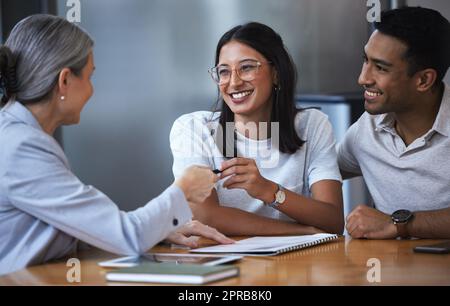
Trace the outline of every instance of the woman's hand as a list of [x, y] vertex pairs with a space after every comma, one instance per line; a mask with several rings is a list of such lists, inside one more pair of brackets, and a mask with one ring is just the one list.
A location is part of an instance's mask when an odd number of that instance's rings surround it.
[[177, 185], [183, 191], [188, 202], [201, 203], [205, 201], [210, 195], [212, 190], [215, 186], [215, 184], [218, 180], [218, 176], [212, 172], [212, 170], [206, 167], [196, 166], [191, 167], [187, 168], [181, 177], [175, 181], [175, 185]]
[[223, 163], [221, 169], [222, 171], [220, 179], [231, 177], [223, 183], [224, 188], [231, 189], [245, 189], [249, 195], [266, 203], [272, 203], [275, 199], [275, 194], [278, 189], [278, 185], [262, 177], [254, 160], [245, 158], [237, 158], [230, 160]]
[[235, 242], [234, 240], [228, 238], [213, 228], [205, 225], [197, 221], [191, 221], [182, 227], [178, 230], [169, 235], [166, 242], [187, 246], [191, 248], [195, 248], [198, 247], [199, 236], [213, 240], [221, 244], [231, 244]]

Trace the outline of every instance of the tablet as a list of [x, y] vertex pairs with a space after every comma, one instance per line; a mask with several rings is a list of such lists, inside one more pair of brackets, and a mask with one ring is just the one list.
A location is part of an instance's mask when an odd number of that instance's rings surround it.
[[167, 262], [179, 264], [196, 264], [208, 266], [212, 266], [236, 261], [242, 259], [242, 256], [228, 255], [211, 255], [189, 254], [151, 253], [138, 256], [134, 256], [118, 258], [113, 260], [98, 263], [99, 266], [107, 268], [112, 268], [133, 267], [143, 263], [153, 262], [154, 263], [167, 263]]

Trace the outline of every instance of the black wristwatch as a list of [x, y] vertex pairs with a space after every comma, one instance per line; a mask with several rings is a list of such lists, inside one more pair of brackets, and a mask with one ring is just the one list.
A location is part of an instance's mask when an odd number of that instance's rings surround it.
[[399, 210], [394, 212], [391, 216], [393, 223], [397, 226], [399, 237], [404, 238], [409, 238], [410, 235], [408, 234], [407, 225], [414, 217], [414, 215], [411, 211], [407, 210]]

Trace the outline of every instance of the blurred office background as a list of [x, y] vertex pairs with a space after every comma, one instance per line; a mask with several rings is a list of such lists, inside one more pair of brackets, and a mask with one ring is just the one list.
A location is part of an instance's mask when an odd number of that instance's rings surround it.
[[[82, 115], [81, 125], [63, 128], [60, 137], [75, 173], [87, 184], [93, 185], [106, 193], [124, 210], [131, 210], [143, 205], [156, 196], [172, 183], [172, 158], [169, 146], [169, 133], [174, 120], [184, 113], [211, 109], [216, 100], [217, 90], [206, 71], [213, 65], [216, 45], [221, 35], [234, 26], [250, 21], [258, 21], [269, 25], [281, 34], [297, 65], [299, 73], [298, 93], [300, 105], [319, 105], [329, 116], [336, 130], [336, 137], [340, 139], [348, 126], [360, 114], [362, 101], [357, 101], [362, 92], [357, 82], [362, 63], [362, 50], [370, 34], [370, 26], [366, 20], [367, 0], [125, 0], [81, 0], [81, 25], [91, 33], [96, 42], [95, 50], [96, 72], [93, 80], [96, 92]], [[36, 12], [46, 12], [65, 16], [69, 8], [66, 0], [0, 0], [3, 40], [14, 23], [21, 18]], [[406, 4], [435, 8], [450, 19], [450, 2], [446, 0], [420, 0], [394, 1], [382, 0], [383, 9]], [[346, 213], [355, 205], [369, 200], [361, 179], [345, 184]]]

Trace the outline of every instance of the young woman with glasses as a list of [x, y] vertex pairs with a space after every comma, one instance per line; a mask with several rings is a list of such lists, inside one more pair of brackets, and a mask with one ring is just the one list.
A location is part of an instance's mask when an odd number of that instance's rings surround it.
[[185, 168], [193, 164], [204, 165], [216, 169], [221, 180], [210, 197], [201, 203], [190, 202], [195, 218], [229, 235], [263, 235], [308, 234], [320, 232], [342, 233], [344, 225], [342, 201], [341, 178], [338, 167], [332, 128], [326, 116], [317, 110], [296, 110], [294, 98], [296, 82], [296, 70], [280, 36], [267, 26], [259, 23], [250, 23], [232, 28], [218, 42], [215, 67], [208, 71], [218, 86], [220, 111], [208, 112], [198, 112], [182, 116], [174, 124], [171, 134], [171, 147], [174, 157], [173, 170], [175, 177], [179, 177]]

